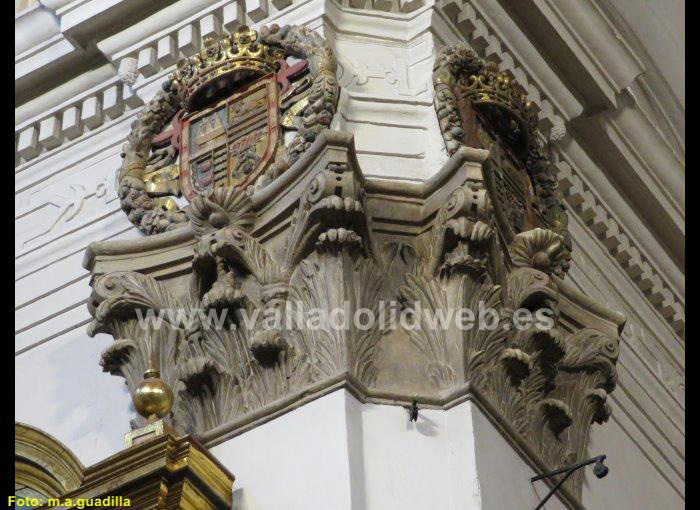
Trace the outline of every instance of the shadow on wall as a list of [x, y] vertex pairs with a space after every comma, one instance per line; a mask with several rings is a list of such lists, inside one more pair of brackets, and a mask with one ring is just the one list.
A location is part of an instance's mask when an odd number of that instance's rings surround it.
[[[482, 502], [482, 510], [533, 509], [545, 497], [549, 490], [546, 484], [540, 482], [536, 485], [531, 484], [530, 479], [535, 474], [519, 456], [477, 407], [473, 406], [472, 418], [473, 424], [477, 473], [498, 474], [498, 476], [479, 476]], [[554, 497], [546, 503], [546, 510], [567, 510], [564, 505]]]

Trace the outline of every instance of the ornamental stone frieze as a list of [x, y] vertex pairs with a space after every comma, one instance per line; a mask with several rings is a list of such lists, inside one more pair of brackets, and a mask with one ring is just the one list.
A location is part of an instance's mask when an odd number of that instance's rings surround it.
[[[583, 458], [590, 425], [607, 421], [610, 411], [606, 396], [615, 388], [619, 337], [625, 318], [584, 296], [565, 280], [572, 246], [554, 170], [537, 140], [537, 115], [520, 85], [463, 48], [447, 47], [437, 56], [433, 75], [436, 112], [449, 160], [425, 182], [364, 176], [358, 162], [352, 133], [329, 130], [339, 96], [335, 56], [323, 38], [305, 28], [271, 26], [255, 31], [242, 27], [230, 36], [204, 40], [201, 52], [183, 61], [134, 121], [119, 175], [119, 195], [129, 220], [147, 236], [135, 240], [92, 243], [84, 263], [93, 273], [89, 334], [108, 333], [115, 339], [100, 359], [103, 370], [124, 377], [133, 393], [146, 374], [157, 374], [173, 393], [173, 406], [162, 419], [171, 427], [213, 445], [342, 386], [365, 402], [444, 408], [472, 398], [532, 465], [546, 471]], [[477, 316], [487, 308], [496, 313], [491, 328], [461, 327], [455, 320], [436, 327], [433, 319], [461, 309]], [[552, 319], [548, 327], [513, 328], [514, 318], [523, 311]], [[319, 310], [361, 320], [339, 325], [319, 319], [320, 327], [309, 327], [309, 321]], [[378, 318], [387, 313], [412, 317], [411, 323], [392, 327]], [[575, 508], [582, 480], [573, 477], [564, 495]], [[141, 417], [132, 423], [134, 429], [146, 425]]]

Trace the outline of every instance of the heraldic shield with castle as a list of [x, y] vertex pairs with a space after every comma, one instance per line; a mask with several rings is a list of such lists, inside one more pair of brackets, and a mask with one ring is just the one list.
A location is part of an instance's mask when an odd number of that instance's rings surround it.
[[323, 128], [328, 128], [333, 117], [338, 97], [334, 56], [321, 37], [302, 27], [263, 27], [260, 33], [243, 25], [229, 36], [204, 38], [199, 53], [179, 61], [175, 72], [163, 85], [163, 89], [139, 115], [124, 151], [124, 162], [119, 178], [121, 205], [135, 225], [147, 235], [174, 229], [187, 221], [171, 196], [183, 196], [189, 201], [218, 187], [247, 188], [251, 185], [263, 186], [290, 166], [310, 145]]

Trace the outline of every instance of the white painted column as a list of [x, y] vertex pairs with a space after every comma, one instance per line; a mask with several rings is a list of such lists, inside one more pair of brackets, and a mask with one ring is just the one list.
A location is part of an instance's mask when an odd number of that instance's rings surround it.
[[[402, 407], [361, 403], [344, 390], [338, 390], [212, 448], [212, 453], [237, 477], [234, 486], [234, 510], [346, 510], [500, 510], [533, 508], [548, 491], [543, 484], [535, 488], [529, 481], [534, 473], [480, 411], [468, 401], [446, 411], [421, 409], [416, 423], [410, 423], [407, 410]], [[554, 498], [547, 505], [547, 510], [564, 510], [564, 506]]]

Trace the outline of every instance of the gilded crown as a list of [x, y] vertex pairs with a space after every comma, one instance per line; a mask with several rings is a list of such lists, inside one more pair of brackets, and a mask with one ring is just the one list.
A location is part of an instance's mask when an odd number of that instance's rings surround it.
[[526, 90], [515, 80], [510, 78], [507, 73], [499, 71], [496, 65], [491, 62], [479, 67], [478, 72], [470, 75], [463, 88], [464, 95], [470, 99], [476, 106], [485, 106], [491, 114], [497, 111], [504, 113], [511, 124], [510, 128], [517, 131], [519, 138], [526, 149], [532, 133], [537, 129], [539, 119], [532, 102], [528, 100]]
[[232, 35], [219, 38], [209, 36], [204, 39], [200, 52], [188, 58], [179, 60], [173, 79], [178, 81], [185, 87], [185, 103], [189, 110], [195, 110], [231, 93], [239, 85], [274, 71], [274, 62], [284, 57], [283, 51], [269, 46], [258, 39], [258, 32], [246, 26], [241, 26]]

